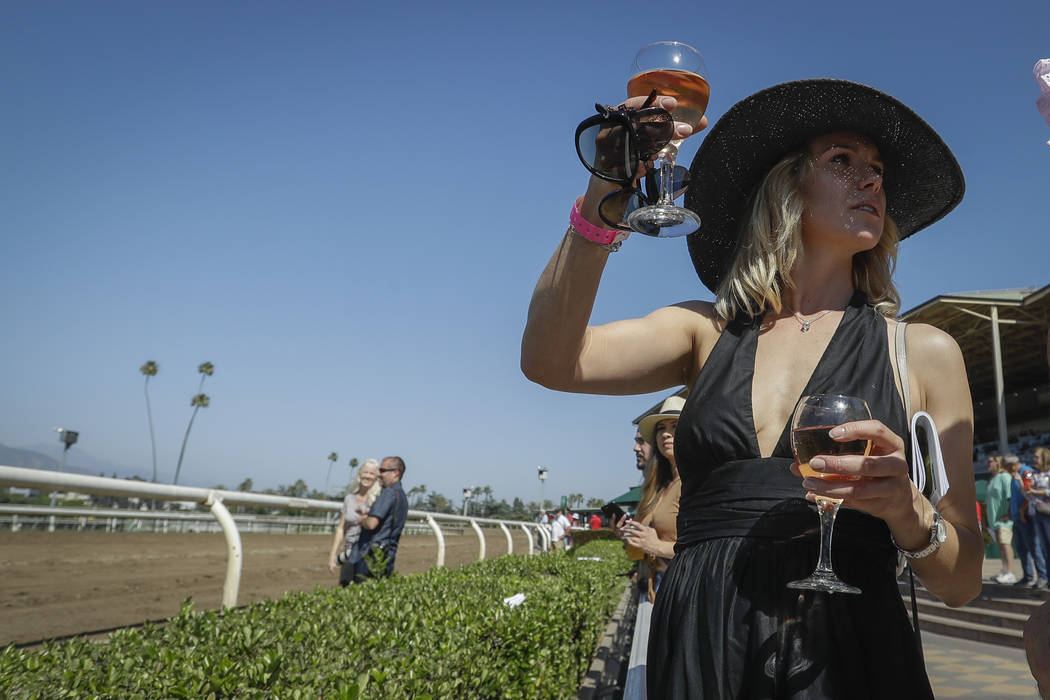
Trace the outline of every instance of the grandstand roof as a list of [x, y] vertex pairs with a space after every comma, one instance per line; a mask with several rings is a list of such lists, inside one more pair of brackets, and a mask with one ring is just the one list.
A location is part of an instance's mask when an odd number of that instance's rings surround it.
[[993, 399], [995, 395], [995, 373], [992, 325], [993, 307], [998, 316], [1001, 352], [1005, 392], [1016, 392], [1046, 383], [1050, 377], [1047, 365], [1047, 331], [1050, 326], [1050, 285], [1039, 288], [1011, 289], [950, 294], [937, 296], [901, 314], [900, 319], [910, 322], [928, 323], [949, 333], [958, 343], [964, 356], [971, 392], [975, 402]]

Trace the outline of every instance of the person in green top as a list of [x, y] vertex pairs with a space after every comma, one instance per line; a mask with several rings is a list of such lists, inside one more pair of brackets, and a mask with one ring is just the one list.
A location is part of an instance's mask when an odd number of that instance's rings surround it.
[[995, 581], [1002, 584], [1016, 583], [1017, 579], [1013, 571], [1014, 555], [1012, 543], [1013, 527], [1009, 509], [1012, 477], [1001, 465], [1001, 455], [993, 454], [988, 457], [988, 467], [992, 477], [987, 488], [986, 505], [989, 526], [999, 549], [1002, 568], [999, 574], [995, 576]]

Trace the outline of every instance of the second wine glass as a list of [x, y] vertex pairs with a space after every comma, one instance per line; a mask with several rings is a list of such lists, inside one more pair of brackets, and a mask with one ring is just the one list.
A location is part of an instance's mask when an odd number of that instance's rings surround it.
[[[662, 41], [650, 44], [639, 50], [635, 60], [633, 77], [628, 81], [628, 97], [647, 96], [655, 89], [658, 94], [674, 97], [678, 102], [672, 113], [675, 120], [689, 124], [696, 131], [707, 108], [710, 92], [703, 56], [693, 47], [680, 42]], [[693, 211], [674, 205], [674, 188], [675, 159], [682, 139], [671, 142], [656, 158], [660, 171], [660, 197], [657, 203], [636, 209], [628, 214], [626, 221], [634, 231], [656, 237], [674, 237], [688, 235], [698, 230], [701, 224], [699, 217]]]
[[[803, 477], [814, 477], [832, 481], [855, 480], [856, 477], [817, 472], [810, 467], [810, 460], [817, 455], [870, 454], [871, 440], [835, 441], [828, 433], [835, 426], [850, 422], [871, 419], [870, 411], [865, 401], [857, 397], [833, 394], [815, 394], [802, 397], [796, 407], [791, 424], [791, 446]], [[815, 570], [808, 578], [787, 583], [788, 588], [806, 590], [858, 594], [862, 591], [840, 580], [832, 568], [831, 553], [834, 524], [842, 499], [820, 496], [815, 497], [820, 520], [820, 546], [818, 563]]]

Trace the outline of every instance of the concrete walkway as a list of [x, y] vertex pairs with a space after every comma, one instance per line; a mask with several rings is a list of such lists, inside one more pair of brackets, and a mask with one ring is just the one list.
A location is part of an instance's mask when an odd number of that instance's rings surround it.
[[1004, 698], [1032, 700], [1040, 700], [1036, 684], [1030, 673], [1024, 650], [991, 645], [950, 637], [923, 632], [922, 636], [927, 670], [936, 698], [968, 698], [990, 700]]
[[[1037, 686], [1031, 674], [1024, 650], [997, 646], [924, 632], [922, 635], [928, 675], [937, 698], [978, 698], [991, 700], [1005, 698], [1039, 699]], [[990, 581], [1001, 571], [1001, 561], [997, 559], [986, 559], [983, 564], [984, 581]], [[1021, 566], [1015, 563], [1014, 573], [1021, 577]]]

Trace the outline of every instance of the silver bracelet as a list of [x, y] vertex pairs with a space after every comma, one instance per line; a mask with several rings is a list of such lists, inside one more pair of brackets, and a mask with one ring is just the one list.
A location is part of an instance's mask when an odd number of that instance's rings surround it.
[[580, 233], [570, 221], [567, 232], [579, 237], [610, 252], [617, 252], [620, 248], [623, 242], [622, 240], [607, 244], [598, 243], [587, 238]]

